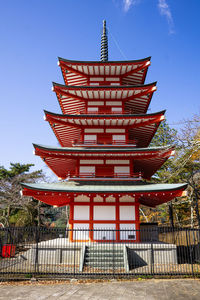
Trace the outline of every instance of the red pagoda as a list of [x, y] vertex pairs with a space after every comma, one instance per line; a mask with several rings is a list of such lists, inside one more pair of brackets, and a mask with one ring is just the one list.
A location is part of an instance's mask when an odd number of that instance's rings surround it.
[[[156, 184], [149, 182], [152, 176], [174, 152], [174, 148], [170, 146], [160, 147], [148, 147], [159, 125], [164, 118], [165, 111], [148, 114], [147, 112], [152, 96], [156, 89], [156, 82], [149, 84], [144, 84], [148, 68], [150, 64], [150, 57], [139, 60], [123, 61], [108, 61], [108, 51], [106, 23], [104, 20], [101, 44], [101, 61], [75, 61], [59, 58], [59, 65], [62, 71], [65, 85], [53, 83], [53, 90], [56, 94], [63, 114], [45, 111], [45, 118], [49, 123], [61, 147], [53, 147], [34, 144], [35, 154], [41, 157], [46, 164], [58, 177], [61, 182], [53, 183], [22, 184], [23, 188], [23, 195], [30, 196], [50, 205], [62, 206], [69, 205], [70, 210], [69, 229], [85, 229], [88, 233], [84, 240], [97, 241], [110, 241], [110, 235], [105, 233], [107, 228], [116, 230], [114, 241], [119, 242], [139, 242], [139, 236], [138, 231], [140, 227], [139, 208], [140, 204], [152, 207], [169, 201], [176, 197], [182, 196], [187, 184]], [[74, 241], [73, 230], [70, 230], [70, 241]], [[97, 229], [104, 229], [103, 233], [96, 235]], [[75, 239], [81, 241], [81, 233]]]

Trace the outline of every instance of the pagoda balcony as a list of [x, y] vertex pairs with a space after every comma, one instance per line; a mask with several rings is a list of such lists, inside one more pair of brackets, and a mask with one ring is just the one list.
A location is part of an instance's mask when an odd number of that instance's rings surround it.
[[129, 142], [122, 140], [114, 140], [110, 143], [102, 143], [98, 142], [95, 140], [85, 140], [82, 142], [75, 142], [74, 141], [73, 146], [85, 146], [100, 147], [104, 146], [106, 147], [121, 146], [125, 146], [129, 147], [131, 146], [136, 147], [137, 140], [136, 142], [136, 140], [128, 141]]
[[130, 181], [128, 180], [140, 181], [143, 179], [142, 174], [141, 172], [133, 173], [132, 174], [128, 173], [114, 173], [111, 175], [99, 175], [91, 172], [87, 172], [87, 173], [82, 172], [82, 173], [76, 176], [76, 175], [71, 176], [71, 175], [69, 172], [67, 179], [69, 181], [89, 181], [87, 180], [94, 181], [102, 181], [106, 180], [113, 181]]
[[111, 110], [113, 111], [108, 110], [98, 111], [100, 110], [94, 111], [92, 111], [88, 110], [84, 112], [79, 111], [78, 110], [76, 114], [80, 114], [97, 115], [130, 115], [135, 114], [134, 110], [132, 109], [128, 109], [130, 110]]
[[127, 113], [121, 110], [119, 111], [120, 110], [112, 111], [108, 111], [104, 110], [106, 111], [86, 111], [86, 114], [92, 115], [96, 114], [94, 115], [113, 115], [111, 114], [116, 115], [120, 115], [127, 114]]

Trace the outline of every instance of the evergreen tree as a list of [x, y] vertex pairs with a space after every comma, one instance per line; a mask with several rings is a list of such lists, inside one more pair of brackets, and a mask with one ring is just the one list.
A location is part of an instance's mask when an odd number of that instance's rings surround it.
[[44, 178], [44, 173], [40, 170], [30, 172], [30, 168], [35, 165], [31, 164], [10, 163], [10, 168], [8, 169], [0, 165], [0, 200], [1, 214], [0, 221], [6, 226], [13, 224], [19, 226], [30, 225], [35, 223], [35, 218], [37, 215], [37, 209], [38, 201], [36, 201], [30, 197], [21, 197], [20, 193], [21, 189], [20, 182], [28, 182], [32, 183]]

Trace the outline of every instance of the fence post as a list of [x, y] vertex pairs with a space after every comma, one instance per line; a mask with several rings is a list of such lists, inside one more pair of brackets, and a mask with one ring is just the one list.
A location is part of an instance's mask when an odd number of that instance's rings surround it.
[[190, 254], [190, 262], [192, 266], [192, 276], [194, 276], [193, 265], [192, 257], [191, 248], [190, 241], [188, 241], [188, 231], [186, 227], [186, 234], [187, 248], [189, 248]]
[[195, 207], [197, 220], [198, 224], [198, 228], [200, 229], [200, 216], [199, 212], [198, 197], [198, 193], [196, 187], [194, 188], [195, 194]]
[[76, 236], [76, 229], [72, 228], [74, 229], [70, 229], [72, 230], [72, 235], [74, 246], [73, 244], [74, 250], [74, 278], [75, 276], [75, 261], [76, 263], [75, 256], [75, 250]]
[[151, 230], [151, 250], [150, 255], [151, 255], [150, 259], [151, 263], [151, 275], [154, 275], [154, 251], [153, 247], [152, 232], [152, 228]]
[[114, 249], [115, 251], [114, 245], [114, 241], [116, 233], [115, 229], [112, 229], [113, 235], [112, 237], [113, 241], [113, 277], [114, 279], [115, 269], [115, 256]]
[[39, 227], [36, 227], [35, 230], [35, 240], [36, 244], [35, 253], [35, 273], [39, 272], [38, 271], [38, 249], [39, 235]]
[[192, 269], [192, 276], [194, 276], [193, 264], [192, 253], [191, 248], [190, 235], [190, 231], [189, 234], [189, 242], [188, 239], [188, 229], [186, 229], [186, 233], [187, 247], [189, 245], [190, 259], [190, 261]]

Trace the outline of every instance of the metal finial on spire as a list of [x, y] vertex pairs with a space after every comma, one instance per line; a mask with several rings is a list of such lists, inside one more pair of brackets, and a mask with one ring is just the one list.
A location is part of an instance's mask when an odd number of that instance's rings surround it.
[[106, 24], [106, 20], [103, 20], [103, 31], [101, 37], [101, 61], [108, 61], [108, 40], [107, 33]]

